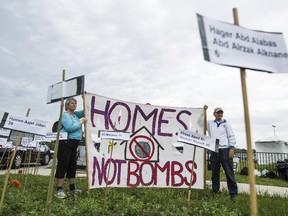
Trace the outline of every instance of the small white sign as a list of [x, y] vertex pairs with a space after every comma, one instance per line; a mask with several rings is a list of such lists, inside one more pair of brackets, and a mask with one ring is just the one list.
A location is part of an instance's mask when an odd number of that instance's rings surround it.
[[6, 138], [0, 137], [0, 144], [5, 143], [6, 143], [8, 138]]
[[57, 83], [53, 85], [49, 86], [48, 91], [47, 100], [47, 104], [56, 102], [61, 100], [61, 98], [67, 98], [83, 94], [84, 90], [84, 76], [80, 76], [74, 78]]
[[199, 29], [202, 43], [202, 47], [205, 60], [211, 62], [218, 64], [249, 69], [277, 73], [288, 73], [288, 55], [283, 33], [267, 32], [247, 29], [239, 26], [223, 22], [213, 20], [198, 14], [197, 15]]
[[[48, 133], [44, 136], [40, 136], [36, 135], [34, 137], [34, 141], [46, 141], [48, 142], [53, 141], [57, 139], [57, 132], [46, 132]], [[60, 132], [59, 135], [59, 140], [67, 140], [68, 134], [67, 132]]]
[[208, 149], [212, 151], [216, 151], [216, 139], [214, 138], [203, 135], [186, 130], [182, 129], [179, 129], [179, 131], [177, 141], [180, 142], [191, 145], [195, 145], [202, 148]]
[[30, 133], [32, 134], [45, 135], [49, 126], [49, 122], [31, 118], [13, 115], [9, 114], [10, 113], [5, 113], [2, 120], [1, 125], [3, 128], [7, 128], [13, 130]]
[[11, 130], [2, 128], [0, 128], [0, 136], [9, 137]]
[[12, 143], [12, 141], [7, 141], [9, 142], [0, 143], [0, 148], [5, 148], [3, 149], [8, 148], [13, 148], [14, 147]]
[[22, 137], [21, 141], [21, 145], [25, 146], [29, 145], [30, 142], [34, 140], [33, 139], [32, 137]]
[[113, 131], [99, 131], [99, 138], [103, 139], [120, 140], [128, 141], [130, 138], [130, 133], [126, 133]]

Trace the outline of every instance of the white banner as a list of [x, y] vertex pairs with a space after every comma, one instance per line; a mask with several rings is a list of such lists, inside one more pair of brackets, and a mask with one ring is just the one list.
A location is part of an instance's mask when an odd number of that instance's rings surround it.
[[18, 131], [30, 133], [32, 134], [45, 135], [49, 126], [49, 122], [20, 116], [12, 115], [8, 113], [4, 113], [4, 115], [1, 123], [1, 127], [10, 129]]
[[[200, 133], [204, 131], [204, 112], [203, 108], [181, 108], [147, 105], [128, 102], [123, 101], [86, 93], [84, 98], [86, 106], [85, 109], [88, 121], [86, 125], [87, 157], [87, 176], [89, 183], [89, 188], [93, 188], [106, 187], [106, 182], [109, 187], [164, 187], [187, 188], [189, 187], [192, 168], [194, 165], [192, 188], [204, 188], [204, 163], [205, 157], [203, 148], [197, 148], [196, 161], [192, 161], [194, 147], [190, 145], [185, 145], [182, 151], [178, 151], [175, 145], [177, 138], [179, 128], [186, 129]], [[130, 133], [130, 139], [126, 141], [118, 140], [114, 141], [112, 151], [109, 145], [110, 139], [99, 139], [99, 131], [113, 131], [121, 133]], [[112, 158], [110, 166], [110, 173], [108, 173], [111, 151], [112, 153]]]
[[210, 150], [216, 152], [214, 151], [218, 152], [218, 148], [216, 148], [216, 139], [214, 138], [189, 131], [188, 130], [180, 129], [178, 134], [178, 138], [177, 141], [180, 142], [193, 145]]
[[199, 29], [201, 38], [204, 57], [205, 60], [218, 64], [255, 70], [277, 73], [288, 73], [288, 57], [286, 45], [282, 33], [275, 33], [251, 30], [235, 25], [223, 22], [215, 21], [197, 14]]

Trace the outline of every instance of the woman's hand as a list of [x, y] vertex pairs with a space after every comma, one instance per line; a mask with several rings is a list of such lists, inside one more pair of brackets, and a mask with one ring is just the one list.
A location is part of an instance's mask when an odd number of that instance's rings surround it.
[[83, 124], [87, 122], [87, 118], [83, 117], [85, 118], [81, 118], [80, 120], [80, 124]]

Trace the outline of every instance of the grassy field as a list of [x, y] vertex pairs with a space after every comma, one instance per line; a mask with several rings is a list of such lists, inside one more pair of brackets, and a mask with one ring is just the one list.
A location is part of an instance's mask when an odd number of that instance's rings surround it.
[[[77, 180], [77, 186], [83, 190], [82, 194], [75, 196], [70, 195], [67, 199], [61, 200], [53, 197], [53, 201], [51, 207], [51, 215], [63, 216], [72, 215], [90, 216], [101, 215], [123, 216], [130, 215], [150, 216], [169, 215], [182, 216], [186, 215], [187, 203], [188, 189], [156, 188], [108, 188], [108, 194], [105, 198], [105, 189], [94, 189], [87, 192], [87, 184], [85, 178], [81, 178]], [[26, 216], [47, 215], [46, 199], [49, 181], [49, 177], [45, 176], [24, 175], [14, 174], [10, 176], [11, 181], [15, 179], [19, 180], [20, 186], [16, 187], [9, 183], [4, 201], [4, 204], [0, 212], [1, 216], [17, 215]], [[203, 190], [191, 190], [191, 201], [189, 209], [189, 215], [218, 215], [228, 216], [239, 215], [250, 215], [249, 204], [249, 194], [240, 194], [235, 201], [231, 201], [227, 191], [223, 191], [220, 195], [214, 196], [210, 193], [208, 187], [205, 195]], [[275, 215], [288, 216], [287, 198], [276, 196], [262, 195], [257, 197], [258, 215], [263, 216], [270, 216]], [[257, 184], [288, 187], [288, 182], [278, 179], [256, 178]], [[248, 183], [248, 177], [237, 175], [238, 182], [244, 183]], [[5, 177], [3, 174], [0, 178], [0, 190], [2, 195], [3, 182]], [[211, 172], [207, 172], [208, 179]], [[226, 179], [222, 176], [223, 181]], [[66, 186], [65, 190], [69, 190]]]

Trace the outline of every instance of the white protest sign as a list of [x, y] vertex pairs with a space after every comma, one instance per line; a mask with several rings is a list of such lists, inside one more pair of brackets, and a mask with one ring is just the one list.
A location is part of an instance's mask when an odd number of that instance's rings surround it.
[[3, 149], [8, 148], [13, 148], [14, 146], [13, 147], [13, 142], [11, 141], [6, 142], [0, 143], [0, 148], [5, 148]]
[[74, 78], [57, 83], [53, 85], [49, 86], [48, 91], [47, 100], [47, 104], [56, 102], [61, 100], [62, 96], [63, 98], [67, 98], [83, 94], [84, 90], [84, 76], [80, 76]]
[[[34, 141], [46, 141], [48, 142], [56, 140], [57, 136], [57, 132], [47, 132], [45, 136], [41, 136], [37, 135], [34, 136]], [[59, 135], [59, 140], [67, 140], [68, 134], [67, 132], [60, 132]]]
[[215, 152], [216, 150], [217, 152], [216, 145], [216, 139], [208, 136], [203, 135], [186, 130], [182, 129], [179, 129], [178, 137], [177, 141], [180, 142], [182, 142], [186, 144], [193, 145], [210, 150]]
[[6, 138], [0, 137], [0, 143], [6, 143], [8, 138]]
[[32, 137], [22, 137], [21, 141], [21, 145], [25, 146], [29, 145], [30, 142], [34, 140], [33, 139]]
[[197, 14], [199, 29], [201, 38], [204, 57], [205, 60], [218, 64], [255, 70], [277, 73], [288, 73], [288, 57], [287, 50], [283, 35], [282, 33], [274, 33], [247, 29], [239, 26], [223, 22], [215, 21]]
[[32, 141], [28, 142], [25, 146], [29, 148], [36, 148], [38, 145], [39, 144], [35, 141]]
[[5, 113], [2, 120], [1, 125], [1, 127], [7, 128], [13, 130], [30, 133], [32, 134], [45, 135], [49, 126], [49, 122], [41, 120], [29, 118], [27, 117], [18, 116], [9, 114], [10, 113]]
[[[106, 183], [109, 187], [163, 187], [188, 188], [190, 184], [191, 171], [193, 175], [192, 188], [204, 189], [204, 164], [205, 160], [203, 148], [197, 148], [197, 152], [194, 162], [191, 156], [194, 150], [194, 146], [190, 145], [186, 145], [182, 153], [173, 146], [177, 141], [177, 136], [179, 128], [187, 129], [195, 131], [203, 131], [204, 123], [204, 112], [203, 108], [197, 108], [157, 106], [130, 102], [103, 97], [95, 94], [85, 93], [85, 115], [88, 120], [86, 124], [87, 172], [88, 185], [90, 189], [97, 188], [106, 187]], [[112, 137], [117, 136], [122, 133], [128, 133], [127, 140], [120, 141], [113, 147], [113, 151], [109, 151], [109, 142]], [[102, 139], [98, 138], [100, 131], [115, 131], [115, 133], [103, 133]], [[110, 162], [110, 168], [108, 173], [108, 166]], [[104, 135], [109, 139], [103, 139]]]
[[114, 131], [99, 131], [99, 138], [104, 139], [119, 140], [123, 140], [128, 141], [130, 138], [130, 133], [126, 133]]
[[10, 134], [11, 130], [2, 128], [0, 128], [0, 136], [8, 137]]

